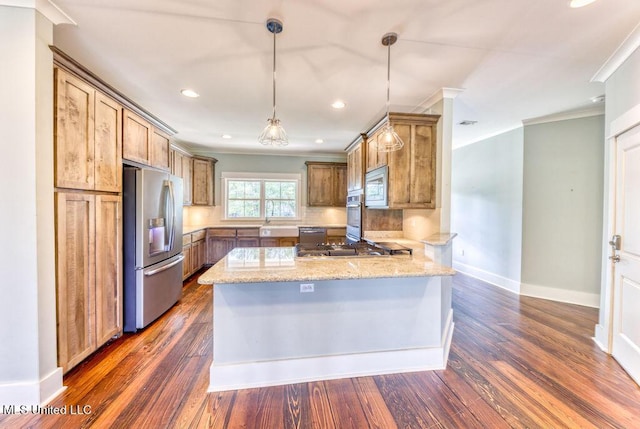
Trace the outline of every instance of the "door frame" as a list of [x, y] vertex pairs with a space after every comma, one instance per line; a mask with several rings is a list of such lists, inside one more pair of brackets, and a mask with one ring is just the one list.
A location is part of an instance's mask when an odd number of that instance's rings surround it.
[[608, 258], [610, 254], [610, 247], [608, 243], [615, 231], [616, 199], [616, 173], [618, 137], [635, 127], [640, 125], [640, 103], [619, 116], [611, 122], [609, 134], [606, 138], [605, 153], [605, 192], [603, 216], [602, 268], [599, 323], [595, 326], [595, 333], [594, 340], [599, 347], [608, 354], [612, 354], [613, 338], [613, 322], [615, 271], [614, 265]]

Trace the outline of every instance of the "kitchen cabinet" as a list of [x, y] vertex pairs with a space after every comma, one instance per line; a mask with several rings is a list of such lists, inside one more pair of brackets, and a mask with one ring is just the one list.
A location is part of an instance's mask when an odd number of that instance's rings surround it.
[[213, 158], [193, 157], [192, 164], [192, 204], [197, 205], [214, 206], [214, 171], [217, 160]]
[[356, 141], [352, 143], [348, 149], [347, 158], [347, 191], [350, 192], [358, 191], [363, 189], [364, 179], [365, 146], [366, 140], [366, 135], [362, 134]]
[[224, 257], [231, 250], [236, 247], [236, 229], [232, 228], [209, 228], [206, 233], [207, 249], [207, 264], [214, 264]]
[[170, 162], [169, 158], [170, 140], [169, 136], [156, 128], [142, 117], [127, 109], [123, 109], [123, 122], [122, 155], [123, 159], [158, 168], [166, 171], [170, 171]]
[[383, 129], [379, 129], [368, 137], [366, 141], [367, 148], [366, 155], [366, 172], [370, 171], [377, 168], [388, 164], [388, 154], [385, 152], [378, 152], [378, 147], [377, 142], [380, 135]]
[[150, 165], [166, 171], [170, 171], [170, 159], [169, 155], [170, 143], [170, 137], [166, 134], [156, 128], [152, 128], [149, 163]]
[[55, 92], [54, 103], [55, 127], [54, 140], [55, 162], [54, 166], [55, 186], [61, 188], [115, 192], [121, 192], [122, 166], [121, 132], [122, 122], [122, 106], [97, 90], [87, 83], [68, 72], [59, 68], [54, 68]]
[[171, 163], [171, 173], [183, 179], [183, 205], [192, 205], [192, 166], [191, 168], [192, 157], [178, 150], [173, 149], [170, 151]]
[[65, 373], [111, 338], [122, 333], [122, 198], [118, 195], [113, 195], [70, 192], [56, 192], [56, 242], [57, 264], [56, 269], [57, 305], [58, 363]]
[[426, 209], [435, 209], [436, 175], [436, 151], [437, 147], [436, 134], [436, 127], [440, 115], [395, 114], [390, 116], [392, 125], [405, 144], [400, 150], [388, 153], [389, 177], [389, 209], [407, 209], [411, 208]]
[[346, 204], [347, 182], [347, 163], [319, 162], [308, 161], [304, 163], [307, 165], [307, 206], [337, 206], [344, 207]]
[[291, 247], [295, 246], [298, 242], [298, 237], [266, 237], [260, 239], [260, 247]]
[[184, 258], [183, 263], [183, 280], [185, 280], [199, 270], [206, 263], [206, 232], [204, 229], [190, 233], [183, 234], [183, 254]]
[[399, 150], [391, 152], [378, 152], [377, 143], [388, 118], [383, 118], [377, 125], [367, 132], [366, 145], [366, 167], [367, 171], [386, 165], [389, 167], [388, 184], [388, 201], [389, 209], [435, 209], [437, 130], [437, 122], [441, 116], [437, 115], [398, 113], [389, 113], [389, 120], [397, 133], [404, 142], [404, 146]]

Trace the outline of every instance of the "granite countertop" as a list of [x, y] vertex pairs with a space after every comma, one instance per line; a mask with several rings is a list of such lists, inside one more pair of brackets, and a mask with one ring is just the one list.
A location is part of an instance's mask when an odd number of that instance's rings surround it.
[[456, 274], [453, 269], [436, 263], [424, 254], [423, 243], [410, 240], [398, 240], [399, 244], [408, 245], [414, 249], [413, 255], [401, 255], [372, 257], [308, 258], [295, 258], [295, 249], [291, 247], [257, 248], [237, 248], [199, 277], [198, 283], [203, 284], [261, 283], [272, 282], [307, 281], [378, 278], [448, 276]]

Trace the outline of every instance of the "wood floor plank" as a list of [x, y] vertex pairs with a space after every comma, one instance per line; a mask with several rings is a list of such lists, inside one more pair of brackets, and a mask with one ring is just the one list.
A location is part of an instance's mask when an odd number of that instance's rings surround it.
[[368, 427], [368, 422], [355, 388], [351, 379], [341, 379], [337, 380], [331, 380], [324, 382], [331, 407], [334, 421], [339, 423], [338, 427], [356, 429]]
[[520, 296], [458, 273], [453, 279], [454, 330], [447, 370], [293, 384], [286, 386], [213, 393], [207, 393], [212, 352], [212, 286], [197, 285], [195, 276], [185, 283], [184, 294], [180, 302], [145, 330], [111, 341], [67, 374], [64, 379], [67, 390], [51, 402], [52, 406], [90, 405], [91, 415], [0, 415], [0, 428], [82, 428], [119, 427], [217, 428], [371, 428], [566, 428], [633, 428], [640, 413], [640, 387], [632, 381], [615, 360], [601, 351], [591, 339], [599, 315], [596, 309]]
[[392, 415], [387, 407], [381, 394], [377, 387], [376, 383], [372, 377], [359, 377], [352, 380], [361, 404], [370, 429], [393, 429], [397, 427]]

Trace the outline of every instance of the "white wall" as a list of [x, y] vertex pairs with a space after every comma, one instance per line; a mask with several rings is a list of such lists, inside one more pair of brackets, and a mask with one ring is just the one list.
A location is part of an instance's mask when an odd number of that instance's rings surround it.
[[604, 147], [604, 119], [602, 115], [524, 126], [524, 176], [523, 211], [522, 294], [545, 297], [597, 307], [599, 303], [602, 219]]
[[519, 291], [521, 268], [521, 254], [523, 151], [523, 129], [519, 128], [458, 149], [453, 151], [453, 165], [451, 214], [452, 231], [459, 233], [453, 243], [454, 268], [515, 292]]
[[0, 84], [0, 97], [3, 101], [0, 111], [0, 127], [3, 133], [0, 167], [2, 182], [0, 194], [4, 209], [0, 211], [0, 223], [5, 226], [0, 237], [0, 285], [2, 297], [0, 301], [0, 404], [40, 404], [62, 388], [62, 372], [57, 366], [56, 343], [53, 188], [53, 113], [53, 89], [52, 54], [48, 47], [52, 42], [52, 24], [33, 9], [0, 6], [0, 26], [2, 33], [0, 40], [0, 51], [5, 59]]

